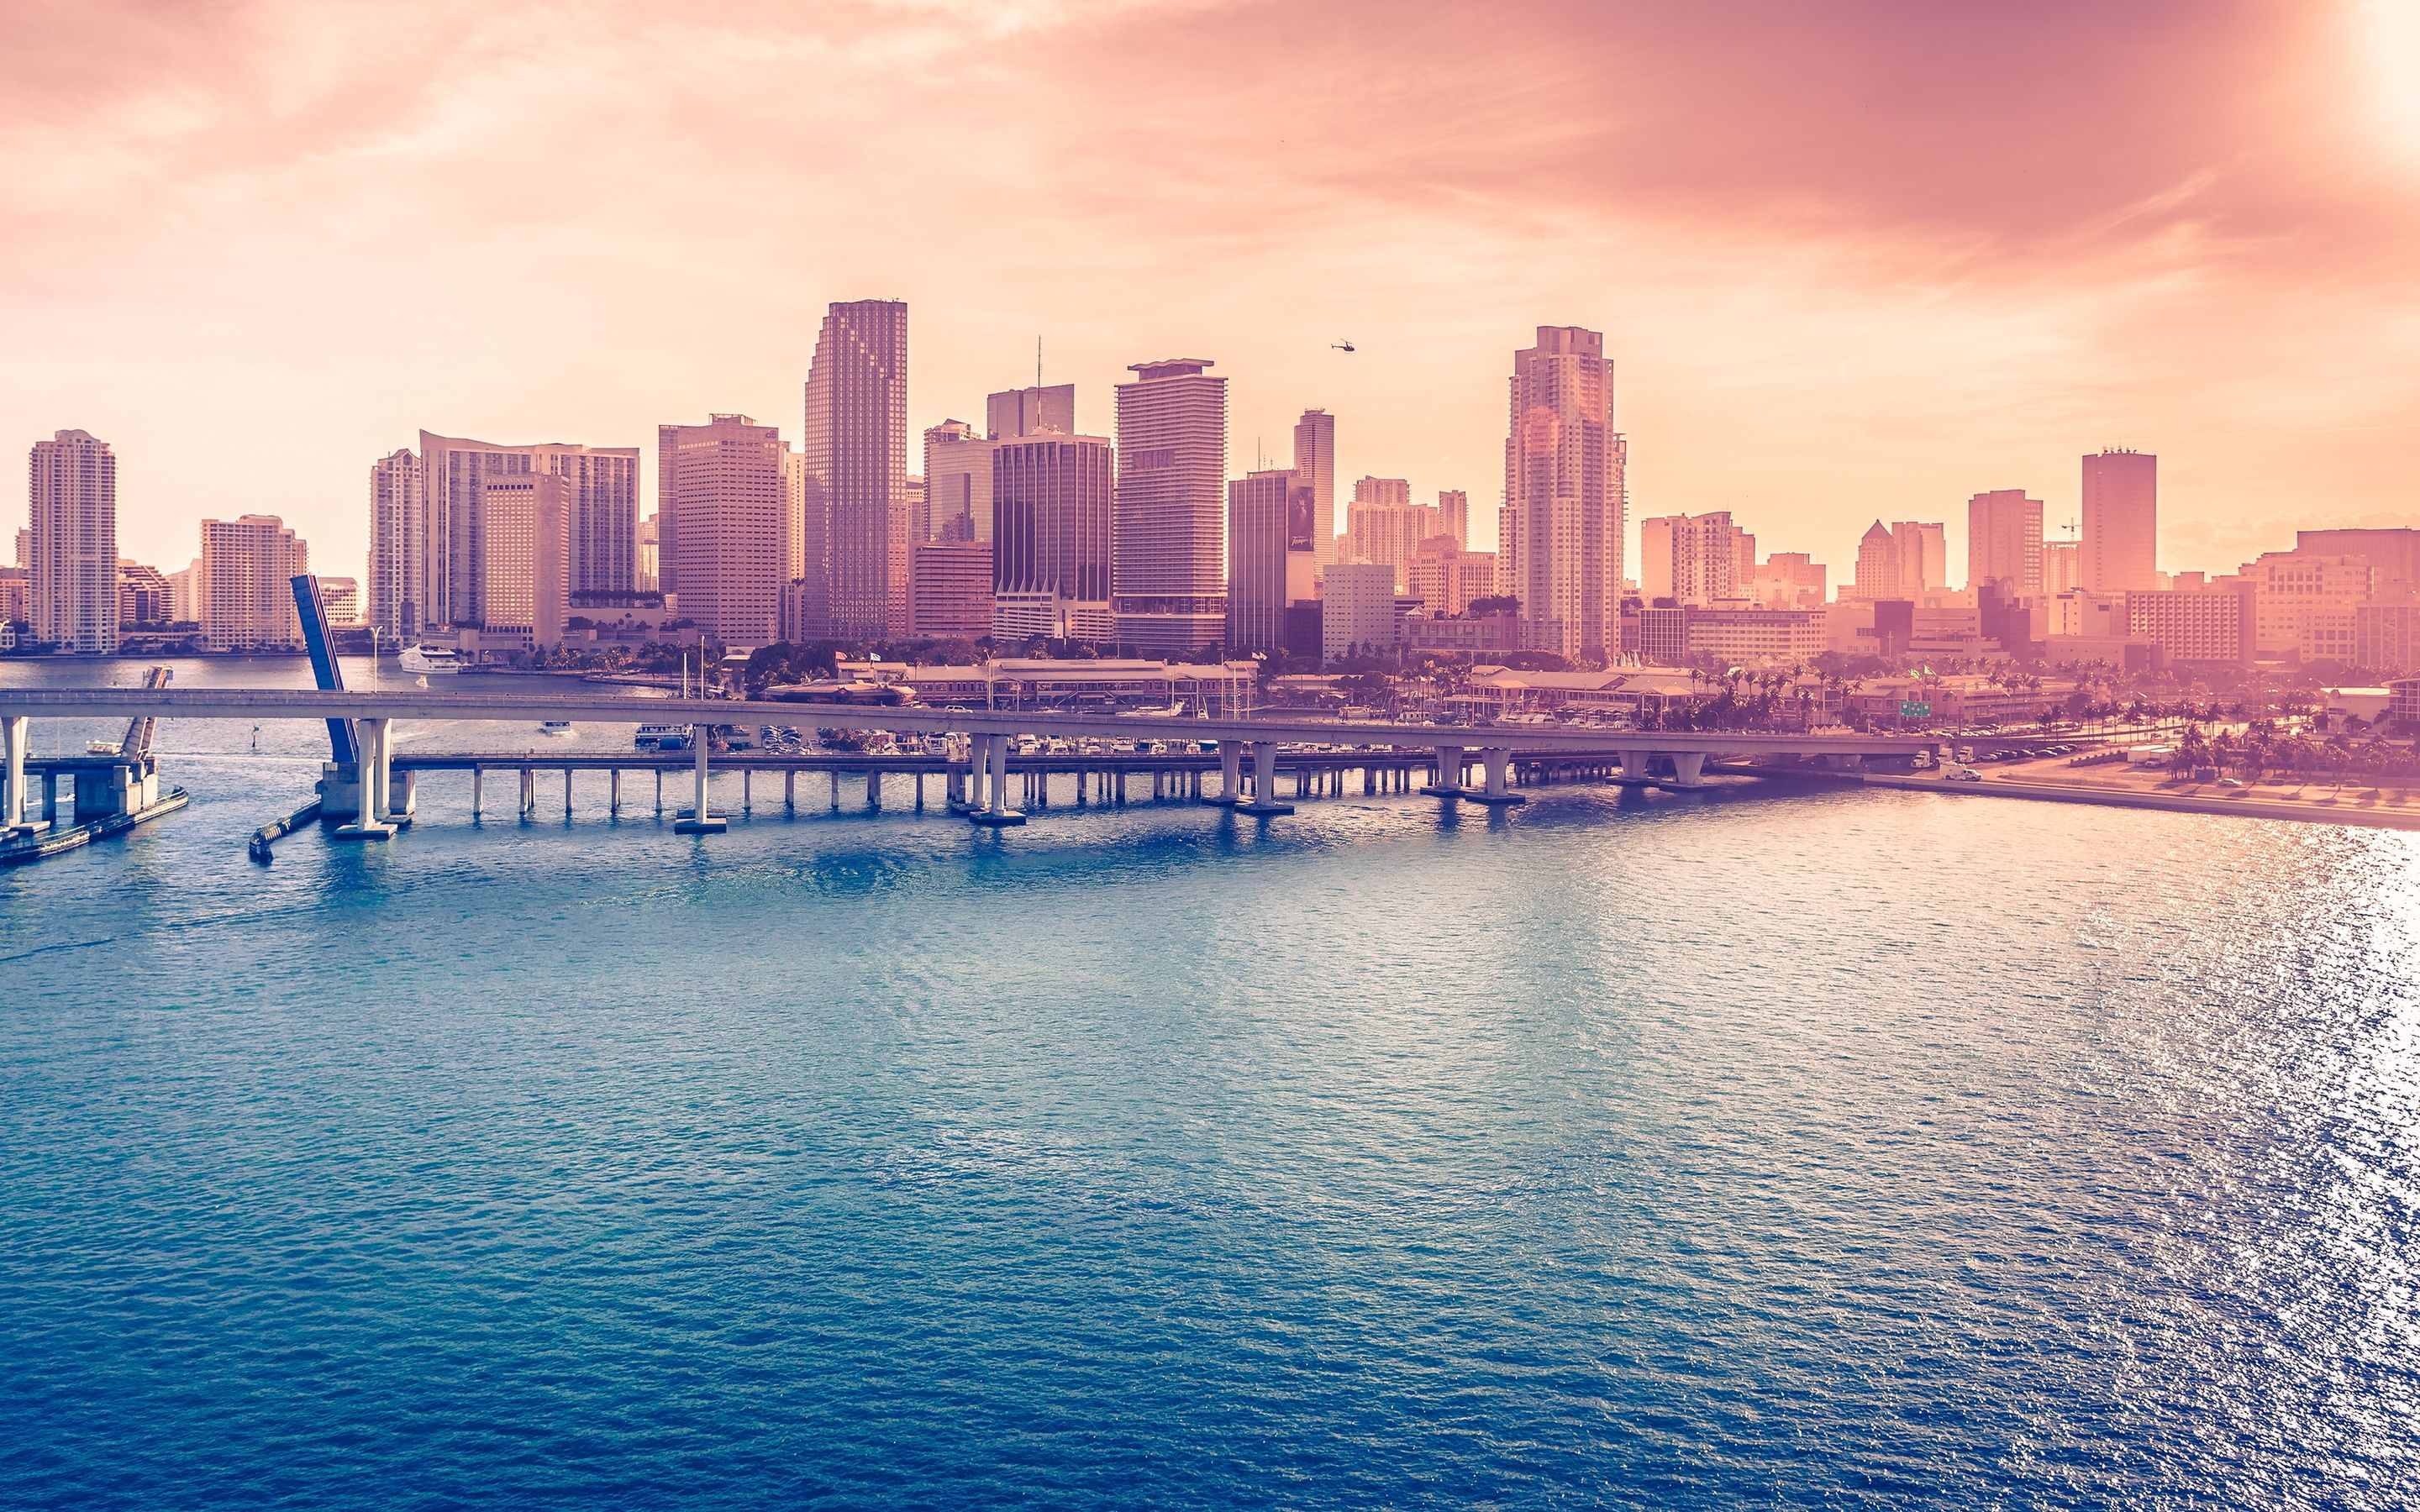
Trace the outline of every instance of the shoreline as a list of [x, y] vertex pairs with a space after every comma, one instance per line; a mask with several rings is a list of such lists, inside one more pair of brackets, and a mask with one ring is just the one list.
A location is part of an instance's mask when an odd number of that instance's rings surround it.
[[1869, 787], [1964, 795], [1996, 796], [2039, 801], [2084, 804], [2385, 829], [2420, 831], [2420, 807], [2407, 808], [2254, 796], [2217, 798], [2180, 794], [2146, 792], [2102, 785], [2020, 780], [1989, 777], [1978, 782], [1948, 782], [1937, 777], [1907, 777], [1881, 774], [1840, 774], [1843, 780]]

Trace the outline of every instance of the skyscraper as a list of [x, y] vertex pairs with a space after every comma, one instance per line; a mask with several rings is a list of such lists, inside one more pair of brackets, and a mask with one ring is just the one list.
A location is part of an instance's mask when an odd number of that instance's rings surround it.
[[52, 440], [36, 442], [29, 454], [29, 531], [27, 545], [29, 599], [34, 639], [75, 653], [108, 655], [119, 644], [115, 456], [108, 445], [82, 430], [60, 430]]
[[1311, 491], [1314, 560], [1320, 569], [1334, 560], [1336, 529], [1335, 500], [1335, 421], [1325, 409], [1314, 409], [1304, 410], [1293, 430], [1294, 470]]
[[308, 548], [278, 517], [247, 515], [229, 521], [204, 519], [200, 525], [200, 552], [194, 571], [195, 611], [207, 648], [215, 652], [289, 649], [302, 644], [301, 622], [291, 589], [291, 578], [309, 571]]
[[1046, 431], [1071, 434], [1075, 432], [1075, 385], [1066, 384], [1045, 387], [1038, 386], [993, 393], [986, 399], [986, 437], [995, 440], [1020, 438]]
[[1890, 532], [1900, 555], [1898, 596], [1919, 601], [1926, 591], [1946, 588], [1946, 524], [1938, 522], [1900, 521], [1893, 524]]
[[482, 626], [484, 631], [525, 635], [532, 648], [544, 649], [561, 644], [572, 589], [568, 576], [575, 552], [570, 520], [574, 481], [562, 473], [535, 471], [490, 474], [481, 480]]
[[1450, 537], [1458, 549], [1468, 550], [1468, 496], [1466, 490], [1439, 490], [1436, 503], [1439, 524], [1439, 533]]
[[1641, 521], [1641, 555], [1638, 566], [1640, 593], [1651, 606], [1661, 597], [1684, 607], [1707, 607], [1718, 601], [1742, 597], [1757, 568], [1755, 537], [1735, 525], [1728, 510], [1695, 517], [1682, 516], [1649, 518]]
[[992, 442], [993, 633], [1002, 639], [1041, 637], [1108, 643], [1118, 637], [1111, 604], [1117, 482], [1111, 448], [1107, 439], [1044, 432]]
[[1229, 484], [1229, 621], [1225, 642], [1231, 650], [1274, 652], [1283, 648], [1287, 609], [1316, 596], [1316, 512], [1312, 487], [1298, 468], [1258, 471]]
[[994, 443], [967, 422], [951, 419], [923, 430], [923, 462], [927, 504], [937, 536], [945, 541], [990, 541], [993, 537], [991, 459]]
[[596, 448], [562, 442], [504, 445], [422, 432], [419, 439], [427, 533], [421, 556], [428, 585], [421, 603], [429, 624], [474, 626], [485, 622], [479, 480], [492, 473], [548, 472], [566, 478], [575, 591], [627, 594], [636, 586], [635, 553], [640, 454], [637, 448]]
[[1903, 586], [1904, 561], [1900, 544], [1890, 530], [1877, 518], [1860, 539], [1853, 582], [1853, 596], [1867, 601], [1911, 599], [1916, 596]]
[[847, 640], [870, 640], [907, 632], [907, 552], [909, 531], [906, 490], [908, 307], [902, 301], [861, 301], [831, 303], [820, 330], [805, 390], [805, 413], [800, 449], [807, 483], [808, 537], [816, 536], [815, 519], [823, 521], [823, 562], [808, 562], [802, 576], [813, 579], [820, 564], [831, 635]]
[[427, 569], [424, 555], [429, 537], [427, 501], [421, 459], [410, 449], [398, 449], [372, 465], [369, 479], [370, 525], [368, 623], [394, 642], [417, 638], [430, 622], [422, 595], [427, 591]]
[[2082, 458], [2082, 586], [2095, 594], [2158, 589], [2156, 537], [2156, 455], [2129, 451], [2110, 450]]
[[1138, 378], [1117, 389], [1117, 462], [1113, 603], [1118, 642], [1143, 653], [1180, 653], [1218, 645], [1226, 629], [1223, 510], [1227, 441], [1227, 379], [1206, 374], [1210, 360], [1181, 358], [1132, 365]]
[[1516, 352], [1509, 390], [1509, 425], [1498, 576], [1520, 601], [1526, 639], [1543, 649], [1608, 661], [1619, 654], [1624, 531], [1626, 443], [1612, 428], [1614, 378], [1601, 333], [1575, 327], [1539, 327], [1534, 347]]
[[659, 572], [682, 616], [693, 620], [703, 636], [728, 646], [758, 647], [772, 642], [780, 635], [789, 493], [784, 463], [786, 448], [774, 427], [759, 425], [746, 415], [716, 414], [704, 425], [659, 425]]
[[2021, 488], [1978, 493], [1970, 498], [1968, 525], [1969, 589], [1980, 590], [1987, 584], [1996, 585], [2004, 599], [2038, 597], [2041, 590], [2042, 501], [2028, 498]]

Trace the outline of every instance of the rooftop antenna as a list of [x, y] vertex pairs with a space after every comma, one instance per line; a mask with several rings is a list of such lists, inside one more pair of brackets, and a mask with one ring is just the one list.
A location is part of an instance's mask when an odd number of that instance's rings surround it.
[[1039, 390], [1043, 385], [1043, 336], [1037, 332], [1036, 347], [1035, 387]]

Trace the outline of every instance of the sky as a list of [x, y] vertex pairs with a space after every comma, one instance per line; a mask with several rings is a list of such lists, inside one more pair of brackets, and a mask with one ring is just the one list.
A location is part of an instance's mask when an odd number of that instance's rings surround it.
[[199, 517], [274, 512], [301, 530], [322, 574], [358, 573], [366, 543], [366, 469], [417, 433], [648, 447], [657, 424], [740, 410], [796, 435], [814, 331], [828, 301], [884, 297], [910, 303], [910, 428], [980, 415], [985, 393], [1032, 380], [1078, 383], [1078, 426], [1104, 433], [1127, 363], [1207, 356], [1231, 378], [1233, 471], [1289, 457], [1292, 418], [1312, 405], [1338, 415], [1339, 484], [1366, 472], [1470, 491], [1475, 546], [1494, 534], [1511, 355], [1543, 323], [1600, 329], [1618, 365], [1617, 424], [1630, 435], [1632, 517], [1730, 509], [1768, 550], [1812, 550], [1843, 581], [1870, 520], [1945, 519], [1960, 564], [1967, 496], [2020, 486], [2043, 499], [2053, 539], [2076, 517], [2081, 454], [2123, 445], [2160, 455], [2162, 566], [2227, 570], [2306, 525], [2420, 521], [2420, 0], [939, 0], [352, 4], [349, 0], [0, 0], [0, 442], [15, 447], [81, 427], [117, 453], [121, 551], [173, 571], [193, 557]]

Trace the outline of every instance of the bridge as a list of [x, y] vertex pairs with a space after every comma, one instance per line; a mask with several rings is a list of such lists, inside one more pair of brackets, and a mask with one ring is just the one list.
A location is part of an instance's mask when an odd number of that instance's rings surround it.
[[[1936, 745], [1931, 738], [1839, 733], [1657, 732], [1547, 725], [1460, 726], [1280, 717], [1200, 717], [720, 699], [662, 699], [566, 693], [555, 687], [496, 693], [415, 688], [389, 690], [144, 687], [0, 689], [0, 744], [6, 744], [6, 787], [0, 794], [0, 834], [25, 829], [31, 718], [327, 720], [337, 758], [323, 766], [320, 801], [342, 839], [386, 839], [411, 817], [417, 771], [520, 767], [527, 812], [529, 770], [666, 770], [664, 759], [582, 752], [396, 757], [391, 729], [396, 720], [526, 723], [552, 720], [688, 725], [698, 738], [677, 766], [692, 779], [689, 806], [675, 824], [679, 833], [718, 833], [727, 821], [709, 807], [711, 767], [796, 772], [909, 770], [943, 777], [950, 809], [981, 825], [1004, 826], [1026, 822], [1010, 791], [1012, 771], [1076, 770], [1123, 778], [1135, 770], [1180, 777], [1188, 795], [1262, 816], [1291, 812], [1279, 795], [1280, 762], [1295, 772], [1298, 796], [1308, 773], [1343, 773], [1427, 775], [1419, 791], [1450, 800], [1512, 805], [1516, 764], [1533, 772], [1595, 770], [1621, 780], [1686, 788], [1703, 785], [1709, 761], [1743, 762], [1763, 773], [1818, 764], [1836, 769], [1910, 759]], [[830, 727], [965, 742], [966, 756], [910, 758], [825, 751], [803, 757], [714, 752], [704, 733], [717, 726]], [[1151, 750], [1068, 754], [1019, 752], [1026, 736], [1150, 743]], [[1203, 791], [1215, 767], [1217, 791]]]

